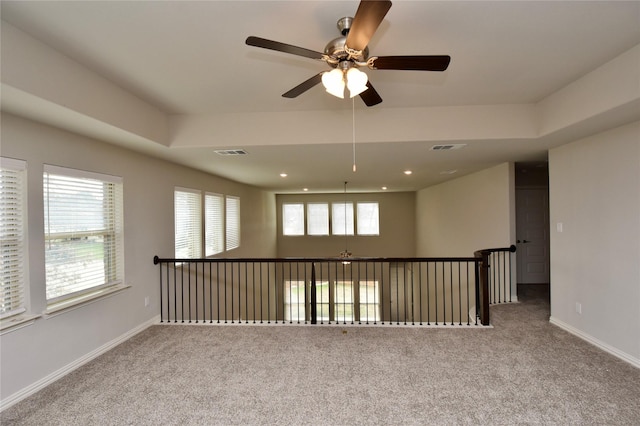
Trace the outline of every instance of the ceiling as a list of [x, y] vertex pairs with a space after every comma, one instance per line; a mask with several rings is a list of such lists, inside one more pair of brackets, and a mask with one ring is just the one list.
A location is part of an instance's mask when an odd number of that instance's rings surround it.
[[[168, 140], [144, 144], [118, 137], [118, 132], [99, 135], [69, 119], [47, 118], [52, 124], [76, 130], [238, 181], [276, 192], [340, 191], [347, 180], [354, 191], [379, 191], [383, 185], [391, 191], [413, 191], [505, 162], [545, 161], [548, 148], [640, 117], [639, 108], [614, 110], [545, 132], [536, 127], [534, 118], [549, 97], [640, 43], [640, 2], [598, 1], [395, 1], [369, 45], [370, 55], [451, 55], [451, 64], [446, 72], [366, 70], [370, 80], [384, 101], [369, 109], [359, 100], [342, 100], [326, 94], [320, 85], [292, 100], [280, 95], [327, 67], [323, 62], [245, 45], [246, 36], [254, 35], [322, 52], [326, 43], [339, 35], [336, 25], [338, 18], [354, 15], [358, 1], [1, 1], [2, 21], [37, 39], [162, 112], [169, 123]], [[25, 115], [35, 110], [3, 99], [3, 109]], [[429, 150], [435, 144], [465, 144], [464, 149], [441, 152]], [[242, 148], [249, 154], [241, 156], [219, 156], [215, 149]], [[357, 172], [351, 171], [355, 156]]]

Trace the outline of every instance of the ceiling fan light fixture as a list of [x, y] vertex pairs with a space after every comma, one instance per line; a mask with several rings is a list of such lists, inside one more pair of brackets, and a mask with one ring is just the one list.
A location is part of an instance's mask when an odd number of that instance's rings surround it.
[[322, 76], [322, 83], [325, 88], [327, 92], [336, 97], [344, 99], [344, 88], [345, 90], [344, 74], [342, 70], [337, 68], [325, 73]]
[[367, 86], [368, 78], [367, 74], [363, 72], [356, 68], [350, 68], [346, 73], [347, 86], [350, 92], [350, 97], [352, 98], [367, 90]]

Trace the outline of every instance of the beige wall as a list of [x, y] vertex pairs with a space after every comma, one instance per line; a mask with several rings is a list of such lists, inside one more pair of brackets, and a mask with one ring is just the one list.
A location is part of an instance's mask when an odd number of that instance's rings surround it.
[[515, 242], [515, 200], [513, 163], [504, 164], [418, 191], [416, 201], [416, 220], [417, 256], [425, 257], [440, 256], [473, 256], [474, 251], [485, 248], [508, 247]]
[[[640, 121], [553, 149], [549, 152], [551, 273], [551, 321], [631, 362], [640, 367]], [[562, 223], [562, 232], [558, 232], [558, 223]], [[581, 309], [578, 314], [577, 303]]]
[[[346, 198], [344, 194], [280, 194], [276, 197], [277, 201], [277, 240], [279, 257], [335, 257], [348, 246], [349, 250], [357, 257], [408, 257], [415, 256], [415, 193], [403, 192], [391, 193], [365, 193], [361, 194], [347, 193]], [[379, 202], [380, 236], [349, 236], [347, 240], [342, 236], [282, 236], [282, 204], [297, 202], [344, 202], [345, 200], [355, 202]]]
[[[143, 155], [3, 113], [2, 119], [0, 155], [27, 161], [28, 175], [28, 292], [30, 312], [36, 315], [46, 309], [42, 185], [43, 163], [120, 176], [124, 183], [125, 267], [125, 280], [131, 287], [115, 295], [47, 319], [38, 319], [34, 324], [2, 335], [1, 354], [1, 396], [2, 401], [21, 390], [25, 390], [51, 378], [113, 341], [154, 320], [159, 312], [158, 267], [153, 264], [153, 256], [173, 257], [174, 247], [173, 190], [178, 186], [239, 196], [241, 201], [241, 247], [228, 253], [232, 257], [240, 256], [271, 257], [276, 256], [275, 219], [275, 196], [257, 189]], [[144, 307], [144, 298], [149, 296], [150, 306]]]

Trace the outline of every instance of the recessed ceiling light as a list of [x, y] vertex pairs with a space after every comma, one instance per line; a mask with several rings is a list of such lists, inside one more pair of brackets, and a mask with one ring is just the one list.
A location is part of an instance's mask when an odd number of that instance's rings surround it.
[[387, 188], [388, 187], [384, 186], [380, 189], [385, 190], [387, 190]]
[[283, 177], [284, 178], [288, 176], [287, 173], [280, 173], [280, 177]]
[[406, 175], [411, 175], [412, 173], [412, 171], [410, 170], [405, 170], [404, 173]]
[[308, 188], [303, 188], [303, 191], [307, 192], [308, 190]]

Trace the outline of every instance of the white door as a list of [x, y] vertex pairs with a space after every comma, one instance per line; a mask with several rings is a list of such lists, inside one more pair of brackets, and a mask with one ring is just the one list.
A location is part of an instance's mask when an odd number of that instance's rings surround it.
[[516, 214], [517, 264], [518, 284], [532, 284], [549, 283], [549, 220], [548, 189], [544, 188], [516, 189]]

